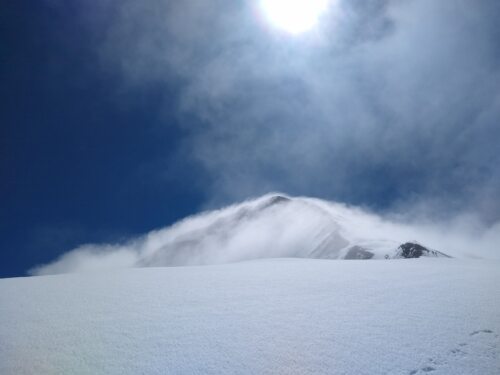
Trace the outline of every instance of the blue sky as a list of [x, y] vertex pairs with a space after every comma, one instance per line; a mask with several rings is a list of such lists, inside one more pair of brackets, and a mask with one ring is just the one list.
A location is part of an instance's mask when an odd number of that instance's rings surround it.
[[1, 200], [0, 277], [20, 275], [36, 264], [44, 263], [83, 243], [114, 242], [164, 226], [200, 210], [274, 191], [313, 196], [366, 206], [377, 211], [442, 219], [464, 213], [473, 215], [486, 227], [500, 220], [500, 152], [500, 49], [499, 2], [491, 0], [475, 2], [456, 0], [338, 1], [313, 32], [293, 37], [265, 25], [252, 1], [133, 1], [69, 2], [50, 0], [31, 2], [12, 2], [2, 7], [0, 57], [1, 132], [0, 187]]
[[[20, 275], [34, 263], [44, 262], [83, 242], [114, 240], [163, 225], [195, 211], [205, 196], [196, 186], [194, 168], [187, 163], [172, 176], [159, 171], [182, 135], [173, 118], [158, 120], [159, 102], [164, 106], [168, 90], [147, 89], [124, 93], [119, 91], [113, 75], [97, 67], [92, 38], [78, 19], [77, 10], [72, 5], [53, 8], [39, 2], [11, 2], [3, 7], [1, 18], [2, 27], [1, 94], [1, 133], [2, 145], [1, 170], [1, 248], [0, 277]], [[166, 122], [170, 125], [166, 132], [160, 128]]]

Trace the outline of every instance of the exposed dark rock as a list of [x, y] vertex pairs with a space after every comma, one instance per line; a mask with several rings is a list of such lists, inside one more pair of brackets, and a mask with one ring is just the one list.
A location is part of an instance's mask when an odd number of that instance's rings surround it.
[[400, 256], [404, 258], [418, 258], [422, 256], [424, 252], [430, 251], [426, 248], [418, 244], [414, 243], [409, 243], [409, 242], [399, 246], [398, 250], [400, 250]]
[[279, 203], [289, 202], [290, 200], [290, 198], [284, 196], [278, 195], [271, 197], [268, 201], [266, 205], [266, 207], [272, 206]]
[[344, 258], [344, 259], [348, 260], [361, 259], [371, 259], [374, 255], [374, 254], [366, 249], [359, 246], [352, 246], [348, 251]]
[[399, 246], [396, 257], [399, 258], [419, 258], [423, 256], [430, 257], [446, 257], [450, 258], [451, 257], [441, 252], [429, 249], [417, 243], [408, 242]]

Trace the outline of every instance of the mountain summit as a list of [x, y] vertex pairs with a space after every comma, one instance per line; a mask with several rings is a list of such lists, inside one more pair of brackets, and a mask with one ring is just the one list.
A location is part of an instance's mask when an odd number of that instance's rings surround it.
[[372, 227], [366, 221], [370, 216], [358, 210], [344, 205], [306, 198], [294, 198], [283, 195], [272, 194], [218, 211], [212, 212], [190, 221], [185, 221], [172, 228], [177, 232], [159, 249], [153, 249], [142, 256], [140, 262], [142, 266], [161, 265], [205, 264], [214, 262], [227, 262], [259, 258], [289, 257], [327, 259], [349, 259], [416, 258], [423, 256], [440, 257], [449, 257], [444, 253], [430, 249], [416, 242], [401, 243], [396, 236], [385, 235], [377, 232], [377, 223], [371, 223]]
[[408, 242], [408, 238], [415, 238], [415, 233], [405, 226], [393, 223], [361, 209], [323, 200], [301, 197], [291, 197], [281, 194], [269, 194], [254, 200], [250, 200], [221, 209], [202, 213], [185, 219], [169, 227], [151, 232], [144, 236], [119, 245], [85, 245], [71, 251], [49, 265], [36, 268], [32, 273], [39, 274], [74, 272], [108, 268], [175, 266], [219, 264], [266, 258], [356, 259], [378, 259], [417, 258], [422, 256], [447, 257], [444, 253], [427, 247], [415, 241]]

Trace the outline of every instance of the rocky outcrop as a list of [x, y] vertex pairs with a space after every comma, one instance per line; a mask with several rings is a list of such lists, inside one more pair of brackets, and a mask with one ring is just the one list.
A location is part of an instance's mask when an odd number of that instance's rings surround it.
[[444, 257], [451, 258], [451, 257], [441, 252], [434, 250], [429, 249], [417, 243], [413, 242], [408, 242], [399, 246], [395, 258], [404, 258], [408, 259], [413, 258], [419, 258], [424, 256], [427, 257]]
[[363, 260], [370, 259], [374, 257], [374, 253], [369, 251], [366, 249], [360, 246], [352, 246], [347, 252], [345, 256], [344, 255], [344, 259], [349, 260], [361, 259]]

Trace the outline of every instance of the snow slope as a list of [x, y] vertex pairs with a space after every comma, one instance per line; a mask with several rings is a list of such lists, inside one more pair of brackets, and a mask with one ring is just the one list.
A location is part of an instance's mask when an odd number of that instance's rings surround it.
[[500, 375], [500, 263], [496, 261], [421, 258], [408, 260], [347, 261], [304, 259], [267, 259], [225, 265], [117, 270], [111, 272], [61, 275], [0, 280], [0, 375], [43, 374], [356, 374], [409, 374]]
[[[32, 273], [39, 275], [135, 267], [146, 267], [220, 264], [254, 259], [291, 257], [325, 259], [348, 259], [364, 257], [375, 259], [398, 256], [398, 246], [409, 241], [418, 241], [427, 246], [454, 255], [455, 250], [449, 235], [443, 241], [441, 232], [437, 240], [424, 231], [391, 222], [357, 208], [317, 199], [270, 194], [257, 199], [190, 217], [171, 226], [121, 244], [84, 245], [67, 253], [50, 264], [34, 269]], [[434, 256], [443, 256], [435, 251], [430, 253]]]

